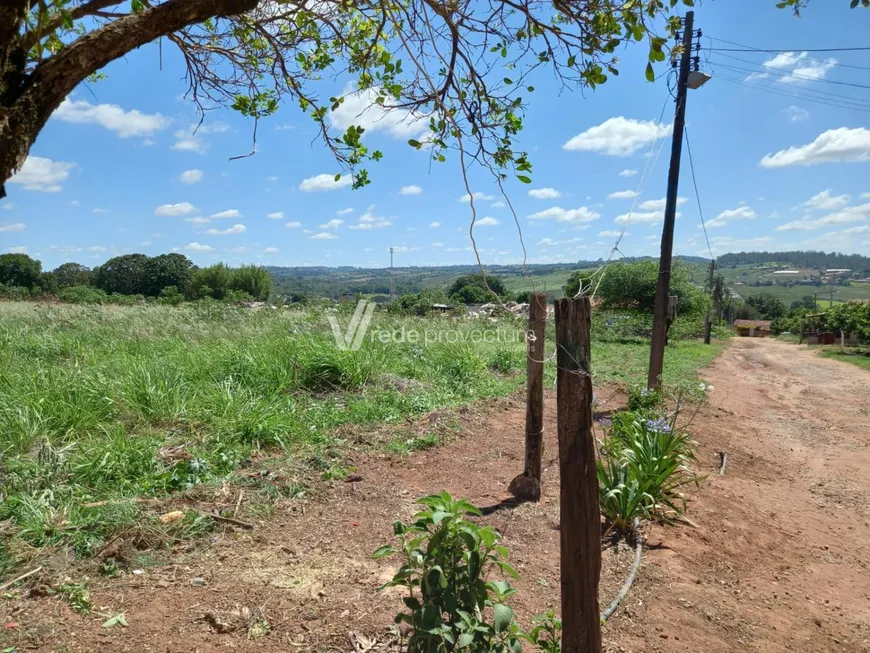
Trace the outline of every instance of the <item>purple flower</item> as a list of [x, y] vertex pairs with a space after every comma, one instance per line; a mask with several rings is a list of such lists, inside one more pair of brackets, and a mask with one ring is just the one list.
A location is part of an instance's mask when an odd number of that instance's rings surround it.
[[659, 433], [670, 433], [672, 429], [665, 418], [660, 418], [656, 420], [648, 419], [647, 422], [647, 428], [651, 431]]

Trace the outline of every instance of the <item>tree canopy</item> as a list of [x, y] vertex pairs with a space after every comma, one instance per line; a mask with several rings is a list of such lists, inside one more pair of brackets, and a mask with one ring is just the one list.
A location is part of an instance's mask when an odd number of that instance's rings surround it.
[[[566, 296], [576, 295], [581, 279], [585, 289], [596, 288], [595, 294], [601, 301], [601, 308], [609, 309], [637, 310], [643, 312], [652, 312], [655, 304], [656, 284], [659, 273], [659, 263], [655, 260], [627, 263], [612, 263], [603, 272], [594, 277], [581, 271], [574, 273], [570, 278], [564, 290]], [[678, 297], [678, 313], [689, 315], [697, 315], [706, 310], [709, 302], [702, 290], [691, 283], [689, 269], [678, 262], [673, 267], [671, 276], [670, 293]]]
[[451, 300], [465, 304], [483, 304], [492, 302], [506, 295], [507, 291], [501, 279], [495, 276], [487, 275], [485, 280], [483, 274], [459, 276], [448, 289], [447, 294]]
[[8, 253], [0, 255], [0, 284], [21, 287], [31, 290], [39, 285], [42, 273], [41, 262], [33, 259], [24, 253]]
[[[547, 67], [565, 87], [596, 87], [618, 73], [616, 53], [625, 42], [646, 42], [649, 51], [646, 79], [654, 80], [653, 64], [667, 60], [669, 38], [679, 31], [678, 0], [425, 0], [348, 2], [344, 0], [128, 0], [6, 0], [0, 4], [0, 197], [5, 196], [5, 181], [20, 168], [49, 117], [74, 88], [126, 53], [162, 37], [181, 51], [187, 68], [188, 95], [202, 110], [225, 105], [256, 121], [277, 111], [282, 104], [295, 103], [315, 121], [323, 139], [358, 188], [369, 182], [363, 162], [382, 158], [363, 144], [361, 127], [350, 124], [337, 133], [330, 128], [329, 114], [354, 93], [379, 109], [397, 111], [428, 130], [425, 137], [408, 141], [413, 148], [426, 148], [436, 160], [443, 161], [450, 147], [457, 146], [463, 168], [475, 160], [501, 176], [511, 172], [528, 182], [531, 165], [525, 152], [516, 150], [515, 136], [522, 128], [523, 108], [534, 88], [530, 82], [536, 69]], [[318, 93], [312, 88], [325, 77], [348, 81], [345, 93]], [[783, 0], [776, 4], [798, 10], [809, 0]], [[850, 0], [851, 6], [870, 6], [870, 0]]]
[[750, 296], [745, 299], [745, 303], [756, 310], [758, 314], [762, 319], [769, 320], [774, 320], [785, 316], [787, 312], [786, 306], [777, 297], [770, 293], [762, 293]]

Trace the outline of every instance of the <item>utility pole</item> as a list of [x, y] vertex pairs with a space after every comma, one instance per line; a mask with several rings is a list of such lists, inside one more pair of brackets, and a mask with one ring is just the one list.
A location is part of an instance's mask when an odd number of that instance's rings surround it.
[[389, 250], [390, 252], [390, 302], [392, 302], [394, 298], [394, 278], [393, 274], [394, 270], [393, 260], [394, 254], [394, 247], [391, 246]]
[[705, 322], [705, 330], [704, 343], [709, 345], [711, 342], [712, 318], [711, 312], [713, 308], [714, 275], [715, 269], [715, 260], [711, 260], [709, 270], [708, 288], [711, 296], [711, 304], [708, 310]]
[[683, 21], [683, 48], [679, 71], [672, 145], [661, 248], [659, 272], [657, 281], [648, 380], [648, 388], [653, 389], [660, 389], [667, 332], [669, 292], [672, 262], [672, 256], [682, 147], [689, 74], [691, 69], [694, 12], [688, 11]]

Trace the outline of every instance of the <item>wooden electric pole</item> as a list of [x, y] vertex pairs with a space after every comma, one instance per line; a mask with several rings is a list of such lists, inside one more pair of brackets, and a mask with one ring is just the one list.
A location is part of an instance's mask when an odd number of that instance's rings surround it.
[[676, 107], [671, 154], [661, 248], [659, 272], [657, 282], [648, 379], [649, 389], [660, 389], [667, 333], [669, 296], [675, 221], [678, 196], [678, 189], [687, 95], [687, 83], [690, 70], [693, 36], [693, 24], [694, 12], [688, 11], [683, 21], [683, 49], [677, 86]]

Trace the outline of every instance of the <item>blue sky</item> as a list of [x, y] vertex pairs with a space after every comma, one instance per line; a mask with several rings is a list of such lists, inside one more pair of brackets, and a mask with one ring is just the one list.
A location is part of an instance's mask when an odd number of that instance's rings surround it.
[[[8, 197], [0, 202], [0, 251], [24, 251], [42, 260], [46, 270], [70, 260], [94, 266], [119, 253], [182, 251], [200, 266], [221, 260], [236, 264], [387, 266], [394, 245], [397, 266], [474, 263], [467, 231], [471, 215], [455, 155], [437, 165], [405, 143], [420, 130], [392, 116], [382, 120], [370, 112], [357, 119], [365, 99], [347, 102], [336, 122], [365, 124], [367, 144], [384, 152], [385, 160], [368, 166], [372, 183], [358, 192], [330, 181], [339, 168], [319, 141], [312, 122], [291, 105], [260, 124], [257, 155], [232, 162], [228, 158], [251, 151], [251, 123], [231, 111], [211, 111], [195, 137], [196, 110], [184, 95], [183, 66], [171, 47], [163, 47], [162, 72], [157, 47], [149, 45], [106, 67], [107, 79], [76, 90], [43, 130], [24, 170], [7, 185]], [[822, 249], [870, 254], [870, 89], [845, 85], [870, 86], [870, 52], [803, 53], [808, 49], [867, 45], [870, 11], [848, 9], [847, 0], [814, 0], [798, 20], [769, 0], [704, 1], [696, 9], [696, 26], [704, 31], [703, 67], [714, 79], [690, 94], [686, 120], [713, 253], [744, 250]], [[664, 77], [652, 85], [644, 80], [645, 47], [640, 45], [621, 52], [620, 75], [594, 91], [561, 93], [546, 72], [536, 77], [520, 145], [529, 150], [534, 167], [531, 186], [512, 180], [505, 187], [517, 214], [531, 262], [566, 262], [607, 256], [627, 220], [620, 251], [627, 256], [658, 253], [674, 103], [668, 100], [662, 124], [657, 122], [669, 92]], [[518, 229], [490, 177], [472, 174], [479, 222], [474, 232], [485, 263], [521, 262]], [[684, 150], [676, 240], [677, 254], [708, 255]], [[705, 49], [735, 47], [710, 37], [766, 49], [790, 49], [790, 54], [710, 52]]]

